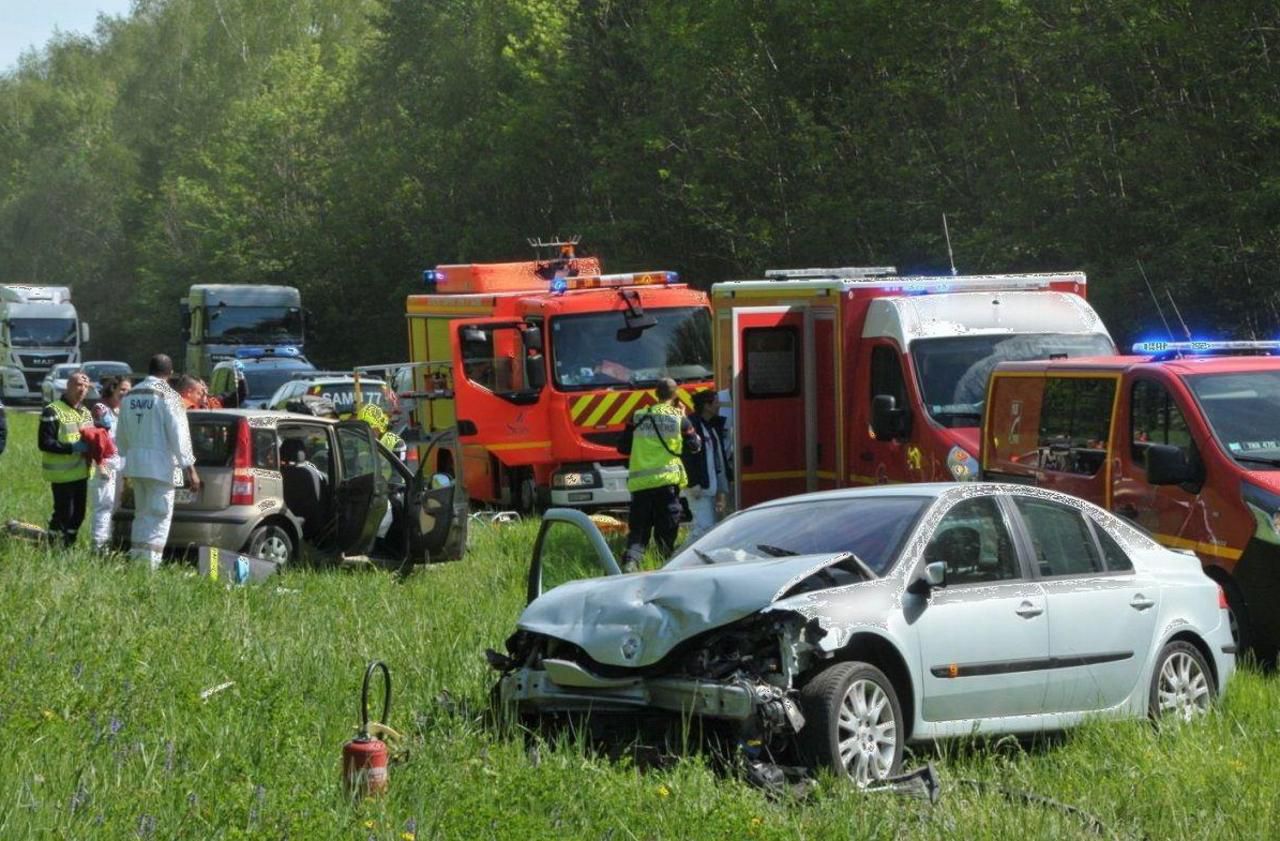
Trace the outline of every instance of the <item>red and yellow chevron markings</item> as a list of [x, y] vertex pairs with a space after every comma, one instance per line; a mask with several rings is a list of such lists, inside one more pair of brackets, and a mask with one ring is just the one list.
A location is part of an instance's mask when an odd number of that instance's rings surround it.
[[[570, 401], [570, 420], [576, 425], [586, 427], [609, 426], [625, 423], [635, 411], [656, 403], [656, 396], [653, 390], [645, 391], [606, 391], [581, 395]], [[683, 387], [677, 391], [680, 400], [688, 409], [692, 409], [692, 393]]]

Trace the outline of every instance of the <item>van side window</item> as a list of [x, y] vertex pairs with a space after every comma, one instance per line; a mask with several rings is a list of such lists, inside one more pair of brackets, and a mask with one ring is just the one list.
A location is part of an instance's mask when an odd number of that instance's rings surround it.
[[1022, 516], [1033, 545], [1036, 563], [1041, 577], [1049, 577], [1097, 573], [1103, 571], [1103, 565], [1097, 546], [1091, 536], [1089, 527], [1079, 511], [1055, 502], [1018, 496], [1014, 501]]
[[1106, 460], [1110, 425], [1117, 382], [1111, 378], [1077, 377], [1048, 377], [1045, 382], [1039, 437], [1040, 464], [1042, 469], [1088, 476], [1095, 476]]
[[793, 396], [799, 393], [800, 371], [799, 337], [797, 328], [790, 326], [747, 328], [743, 330], [744, 370], [747, 397], [760, 398]]
[[905, 407], [907, 402], [905, 381], [899, 353], [892, 347], [883, 345], [873, 347], [870, 363], [870, 398], [884, 394], [895, 397], [897, 409]]
[[1145, 469], [1145, 456], [1147, 445], [1152, 443], [1174, 445], [1189, 454], [1191, 447], [1191, 436], [1185, 419], [1165, 386], [1150, 380], [1139, 380], [1132, 386], [1130, 426], [1131, 454], [1135, 463]]

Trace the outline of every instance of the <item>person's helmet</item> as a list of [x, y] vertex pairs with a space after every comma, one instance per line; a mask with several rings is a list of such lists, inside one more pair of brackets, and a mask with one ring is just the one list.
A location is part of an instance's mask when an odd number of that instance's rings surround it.
[[386, 413], [377, 405], [371, 403], [367, 403], [362, 405], [356, 414], [356, 419], [365, 422], [380, 435], [386, 432], [389, 422]]

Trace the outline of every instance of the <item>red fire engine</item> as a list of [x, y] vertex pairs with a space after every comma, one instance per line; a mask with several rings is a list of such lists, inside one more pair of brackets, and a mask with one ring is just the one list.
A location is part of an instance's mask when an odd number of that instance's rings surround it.
[[[597, 258], [575, 256], [572, 243], [536, 243], [560, 249], [555, 258], [511, 263], [443, 265], [423, 273], [428, 292], [407, 298], [410, 354], [414, 361], [452, 361], [453, 398], [434, 401], [429, 418], [416, 418], [427, 432], [457, 424], [463, 445], [465, 482], [470, 496], [480, 502], [528, 509], [545, 504], [583, 508], [627, 505], [626, 460], [615, 448], [626, 422], [636, 410], [653, 402], [657, 380], [670, 376], [680, 384], [680, 398], [690, 405], [692, 393], [712, 385], [711, 317], [707, 295], [683, 285], [673, 271], [603, 274]], [[432, 389], [420, 369], [415, 372], [415, 390]]]

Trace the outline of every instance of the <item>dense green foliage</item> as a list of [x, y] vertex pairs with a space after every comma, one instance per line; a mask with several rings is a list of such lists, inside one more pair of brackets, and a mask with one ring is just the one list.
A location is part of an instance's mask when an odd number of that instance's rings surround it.
[[[939, 805], [858, 790], [830, 779], [805, 803], [773, 802], [735, 777], [718, 773], [698, 754], [654, 770], [598, 756], [571, 738], [529, 749], [521, 737], [495, 732], [481, 716], [493, 678], [481, 652], [501, 645], [521, 607], [534, 524], [476, 528], [467, 559], [418, 572], [401, 583], [388, 575], [299, 570], [262, 585], [230, 589], [173, 565], [153, 575], [120, 559], [38, 549], [0, 537], [0, 641], [5, 673], [0, 692], [0, 838], [153, 839], [511, 839], [1098, 838], [1078, 816], [967, 785], [965, 779], [1037, 794], [1085, 809], [1109, 826], [1105, 838], [1275, 838], [1280, 831], [1280, 713], [1276, 677], [1246, 670], [1236, 677], [1220, 708], [1201, 722], [1157, 729], [1144, 722], [1099, 723], [1044, 744], [1021, 746], [1014, 740], [917, 749], [907, 763], [935, 762], [945, 788]], [[392, 768], [389, 798], [352, 807], [338, 787], [340, 747], [357, 725], [359, 675], [370, 657], [388, 661], [395, 680], [391, 724], [406, 733], [409, 759]], [[0, 516], [41, 522], [48, 514], [48, 490], [39, 477], [34, 414], [15, 415], [10, 449], [0, 458]], [[234, 685], [202, 701], [200, 692], [228, 682]]]
[[461, 260], [522, 257], [525, 236], [580, 233], [612, 270], [671, 266], [698, 283], [757, 274], [770, 265], [893, 264], [905, 270], [946, 268], [942, 215], [948, 215], [958, 268], [965, 272], [1084, 268], [1092, 278], [1092, 297], [1118, 338], [1128, 339], [1161, 326], [1141, 275], [1140, 262], [1168, 311], [1167, 288], [1199, 335], [1271, 337], [1280, 325], [1274, 277], [1280, 263], [1280, 76], [1272, 62], [1280, 5], [1253, 0], [1224, 4], [1080, 0], [893, 3], [882, 0], [432, 0], [137, 0], [127, 19], [103, 19], [92, 38], [61, 36], [0, 80], [0, 274], [5, 281], [71, 284], [99, 331], [95, 356], [131, 358], [177, 345], [176, 298], [192, 282], [267, 281], [297, 284], [317, 317], [317, 355], [330, 364], [403, 357], [400, 312], [424, 265]]

